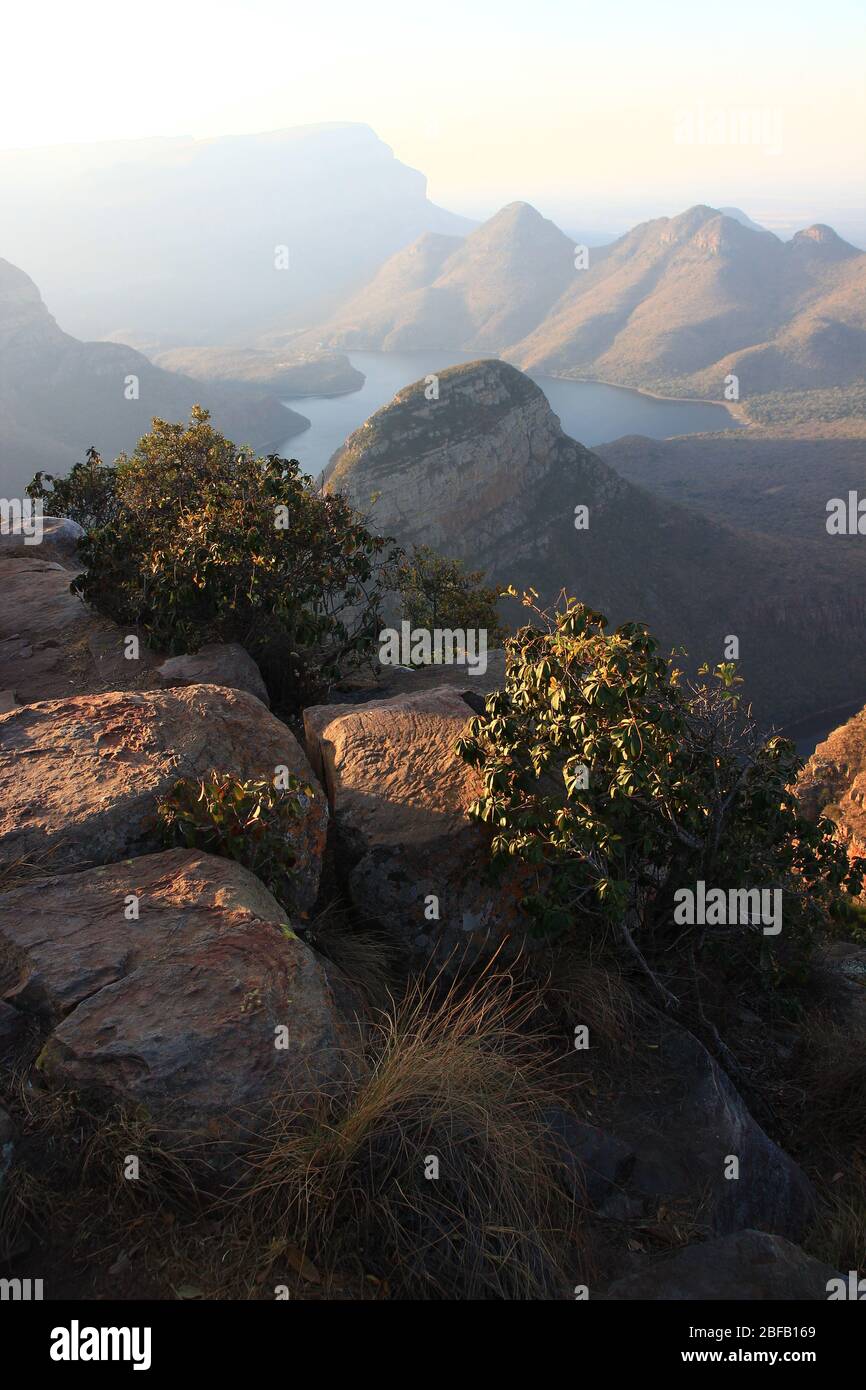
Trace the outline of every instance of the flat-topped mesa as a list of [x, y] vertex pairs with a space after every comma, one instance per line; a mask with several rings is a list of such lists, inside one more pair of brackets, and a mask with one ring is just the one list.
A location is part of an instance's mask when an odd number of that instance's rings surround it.
[[533, 496], [565, 468], [583, 463], [599, 475], [610, 471], [580, 445], [565, 436], [542, 391], [524, 374], [500, 360], [485, 359], [447, 369], [406, 388], [355, 431], [334, 456], [326, 488], [344, 493], [359, 509], [369, 513], [376, 528], [406, 543], [427, 543], [459, 558], [484, 560], [488, 546], [501, 546], [504, 536], [522, 525]]

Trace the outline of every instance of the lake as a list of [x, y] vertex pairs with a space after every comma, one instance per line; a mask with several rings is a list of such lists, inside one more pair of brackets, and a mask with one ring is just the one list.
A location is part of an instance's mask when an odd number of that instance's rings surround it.
[[[673, 401], [655, 398], [634, 390], [592, 382], [567, 381], [543, 376], [533, 376], [560, 420], [565, 433], [590, 447], [631, 433], [657, 438], [736, 427], [736, 422], [724, 406], [698, 401]], [[392, 353], [350, 352], [350, 363], [365, 375], [364, 385], [357, 391], [338, 396], [309, 396], [285, 402], [312, 421], [309, 429], [285, 442], [280, 451], [284, 456], [298, 458], [307, 473], [317, 476], [349, 435], [402, 388], [423, 377], [459, 363], [477, 360], [478, 353]]]

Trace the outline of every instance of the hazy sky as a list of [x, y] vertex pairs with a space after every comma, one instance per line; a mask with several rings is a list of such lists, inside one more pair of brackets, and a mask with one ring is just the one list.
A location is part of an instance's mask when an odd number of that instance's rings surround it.
[[631, 209], [672, 212], [697, 201], [738, 202], [754, 216], [808, 219], [864, 204], [866, 101], [863, 76], [866, 15], [864, 0], [732, 0], [712, 5], [695, 0], [621, 0], [588, 6], [569, 0], [437, 0], [427, 5], [398, 0], [304, 0], [148, 0], [140, 6], [97, 0], [9, 1], [2, 26], [6, 60], [0, 92], [0, 145], [14, 147], [161, 135], [210, 136], [334, 120], [366, 121], [408, 163], [427, 173], [431, 197], [457, 211], [482, 217], [513, 197], [527, 198], [553, 216], [630, 217]]

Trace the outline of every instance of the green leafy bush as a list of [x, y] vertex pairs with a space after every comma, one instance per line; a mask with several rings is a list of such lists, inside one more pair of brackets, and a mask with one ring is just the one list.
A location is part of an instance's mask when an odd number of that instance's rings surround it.
[[[485, 790], [471, 811], [491, 828], [494, 859], [514, 856], [539, 868], [539, 891], [526, 901], [540, 932], [551, 933], [597, 922], [615, 927], [633, 951], [662, 950], [685, 931], [672, 923], [674, 891], [701, 881], [720, 888], [777, 887], [784, 891], [786, 929], [802, 934], [828, 915], [844, 890], [854, 891], [866, 865], [850, 865], [827, 820], [815, 825], [802, 818], [790, 786], [800, 766], [792, 743], [778, 737], [763, 738], [739, 695], [735, 668], [728, 662], [699, 684], [681, 684], [681, 674], [662, 658], [645, 628], [630, 622], [609, 633], [605, 617], [568, 598], [553, 612], [536, 609], [532, 596], [523, 596], [536, 618], [508, 641], [506, 689], [487, 698], [485, 714], [473, 719], [459, 751], [481, 774]], [[762, 933], [742, 928], [724, 938], [726, 951], [760, 949]], [[713, 928], [693, 927], [686, 932], [697, 947], [712, 939]]]
[[311, 788], [289, 773], [286, 790], [278, 789], [269, 781], [240, 781], [231, 775], [215, 771], [205, 780], [181, 779], [159, 804], [158, 815], [164, 842], [169, 847], [184, 846], [234, 860], [255, 874], [288, 911], [296, 861], [291, 839], [300, 824], [304, 797], [314, 795]]
[[380, 603], [393, 582], [389, 564], [395, 553], [388, 540], [371, 534], [361, 518], [342, 497], [322, 494], [302, 472], [297, 462], [240, 451], [210, 426], [208, 413], [195, 406], [188, 426], [157, 420], [129, 458], [121, 454], [111, 471], [91, 458], [90, 469], [53, 486], [52, 505], [82, 515], [89, 506], [93, 525], [79, 549], [86, 570], [72, 585], [90, 604], [122, 625], [139, 627], [153, 646], [175, 653], [194, 651], [207, 642], [240, 642], [258, 662], [274, 703], [294, 711], [319, 696], [329, 683], [372, 656], [380, 627]]
[[61, 479], [42, 471], [38, 472], [26, 489], [27, 496], [35, 500], [42, 500], [46, 514], [71, 518], [86, 530], [105, 525], [113, 519], [117, 505], [117, 477], [114, 465], [104, 463], [95, 448], [91, 446], [87, 451], [85, 461], [74, 464], [67, 478]]
[[482, 583], [483, 571], [466, 572], [459, 561], [446, 559], [427, 546], [414, 546], [410, 554], [404, 555], [397, 566], [397, 587], [402, 603], [403, 616], [417, 629], [456, 629], [486, 631], [488, 648], [501, 646], [505, 636], [496, 608], [499, 591]]

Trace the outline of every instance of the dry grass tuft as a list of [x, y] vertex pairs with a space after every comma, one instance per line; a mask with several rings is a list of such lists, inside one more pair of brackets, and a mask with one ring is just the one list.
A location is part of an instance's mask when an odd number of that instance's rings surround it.
[[[233, 1196], [235, 1211], [255, 1241], [268, 1237], [276, 1249], [297, 1246], [314, 1264], [344, 1265], [358, 1262], [395, 1297], [542, 1299], [562, 1291], [562, 1246], [573, 1231], [574, 1211], [546, 1147], [543, 1111], [552, 1100], [549, 1077], [531, 1028], [537, 997], [515, 990], [513, 979], [489, 972], [471, 984], [453, 985], [439, 996], [440, 979], [413, 987], [403, 1003], [382, 1013], [369, 1031], [366, 1071], [336, 1095], [322, 1097], [311, 1126], [301, 1131], [292, 1112], [279, 1113], [250, 1157], [247, 1178]], [[425, 1166], [438, 1158], [439, 1179], [426, 1178]]]

